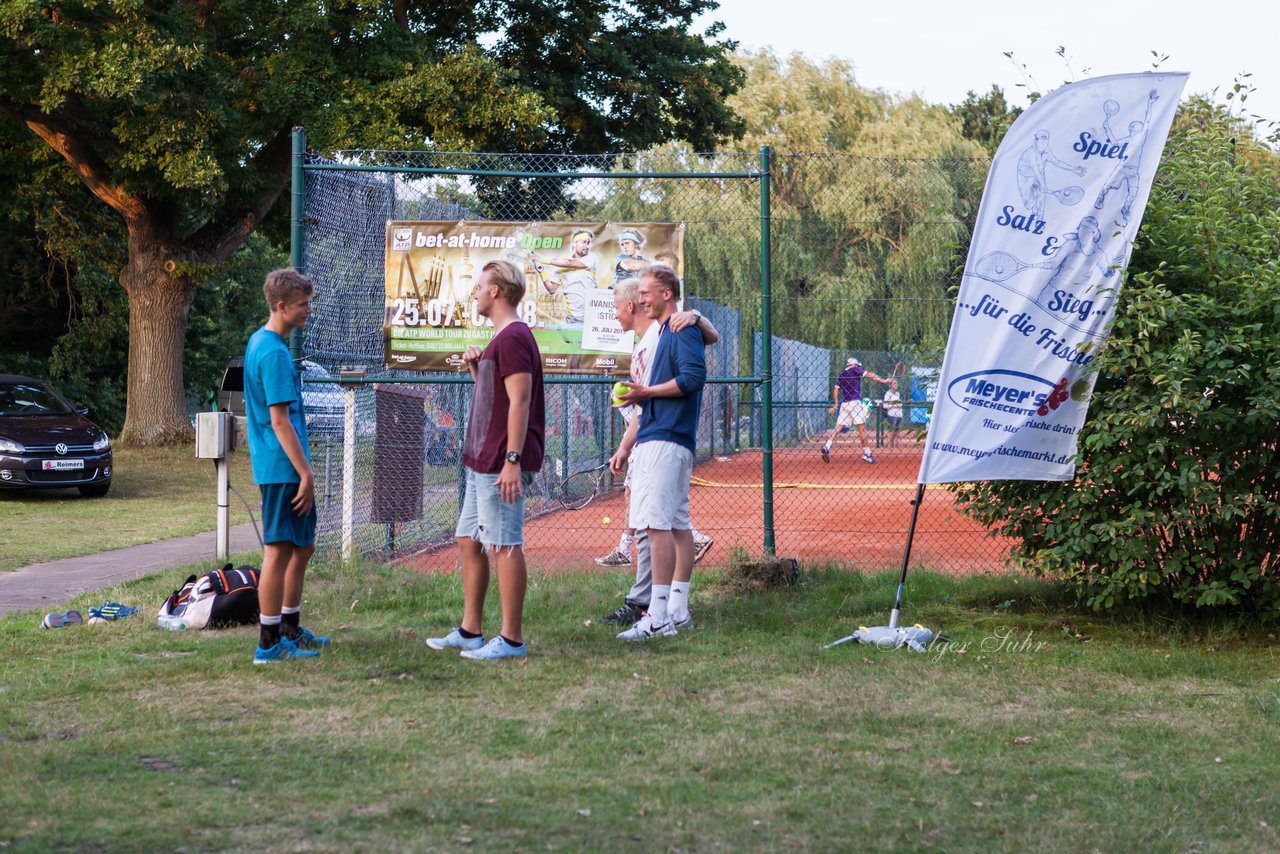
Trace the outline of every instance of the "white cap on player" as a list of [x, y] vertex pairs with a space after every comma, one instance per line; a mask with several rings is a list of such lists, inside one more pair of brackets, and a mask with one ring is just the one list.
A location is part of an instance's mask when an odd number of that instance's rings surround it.
[[861, 364], [857, 358], [851, 357], [847, 360], [847, 366], [860, 366]]

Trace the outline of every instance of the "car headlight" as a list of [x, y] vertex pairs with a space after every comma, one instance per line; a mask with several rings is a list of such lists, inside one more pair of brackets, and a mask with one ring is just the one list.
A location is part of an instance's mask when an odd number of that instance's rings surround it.
[[20, 443], [0, 437], [0, 453], [15, 454], [21, 454], [25, 452], [25, 447]]
[[103, 432], [98, 439], [94, 442], [93, 447], [94, 451], [98, 452], [102, 452], [110, 449], [110, 444], [108, 436]]

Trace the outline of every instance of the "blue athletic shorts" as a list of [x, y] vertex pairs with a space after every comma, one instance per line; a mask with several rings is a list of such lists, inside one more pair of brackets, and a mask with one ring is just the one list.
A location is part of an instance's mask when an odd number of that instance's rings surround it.
[[314, 545], [317, 517], [314, 502], [309, 513], [301, 516], [296, 515], [290, 505], [297, 492], [299, 483], [260, 484], [263, 525], [263, 541], [268, 544], [285, 542], [302, 547]]
[[[465, 495], [455, 533], [455, 537], [469, 537], [488, 547], [523, 546], [524, 496], [509, 504], [501, 500], [496, 474], [477, 473], [467, 467]], [[533, 473], [525, 471], [522, 475], [523, 488], [526, 492], [534, 477]]]

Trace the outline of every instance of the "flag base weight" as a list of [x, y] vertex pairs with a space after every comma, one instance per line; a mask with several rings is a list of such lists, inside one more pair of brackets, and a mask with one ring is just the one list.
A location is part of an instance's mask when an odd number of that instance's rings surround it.
[[870, 627], [861, 627], [850, 635], [825, 645], [823, 648], [830, 648], [853, 640], [882, 649], [896, 649], [904, 646], [916, 652], [926, 652], [934, 637], [933, 631], [920, 625], [909, 627], [892, 627], [886, 626]]

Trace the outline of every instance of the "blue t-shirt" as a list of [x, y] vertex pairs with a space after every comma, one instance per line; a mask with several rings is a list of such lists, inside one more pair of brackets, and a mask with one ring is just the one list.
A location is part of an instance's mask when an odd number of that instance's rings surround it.
[[657, 386], [674, 379], [684, 396], [648, 398], [641, 406], [636, 445], [648, 441], [672, 441], [696, 453], [696, 440], [702, 392], [705, 381], [705, 344], [700, 329], [695, 326], [687, 327], [679, 332], [671, 332], [668, 322], [663, 322], [648, 381], [649, 386]]
[[303, 408], [300, 377], [294, 366], [287, 344], [280, 335], [263, 326], [250, 337], [244, 357], [244, 393], [247, 422], [247, 434], [255, 484], [298, 483], [301, 477], [284, 451], [271, 424], [270, 405], [288, 402], [290, 418], [309, 463], [311, 458]]

